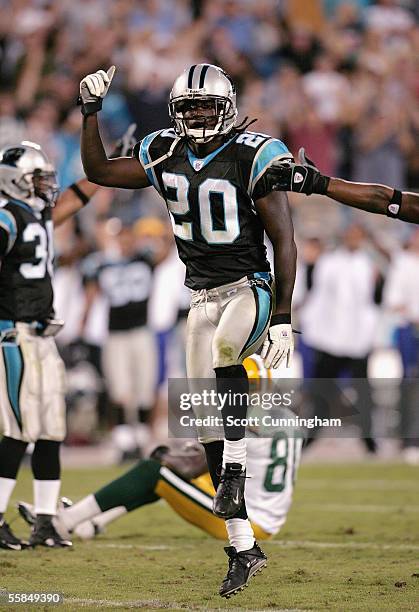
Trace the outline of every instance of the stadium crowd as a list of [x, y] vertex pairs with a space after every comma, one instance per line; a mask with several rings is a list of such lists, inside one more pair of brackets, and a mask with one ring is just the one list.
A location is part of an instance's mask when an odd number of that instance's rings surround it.
[[[205, 61], [223, 66], [238, 85], [240, 117], [258, 118], [253, 129], [282, 138], [294, 155], [303, 145], [323, 173], [359, 181], [385, 183], [400, 189], [419, 189], [419, 47], [418, 4], [413, 0], [311, 0], [310, 4], [302, 0], [69, 0], [1, 0], [0, 9], [0, 147], [24, 139], [40, 143], [57, 166], [62, 188], [81, 178], [80, 141], [81, 114], [75, 104], [80, 79], [90, 72], [116, 64], [117, 72], [102, 113], [101, 128], [109, 146], [135, 121], [138, 139], [155, 130], [169, 125], [167, 99], [174, 77], [189, 65]], [[352, 375], [383, 377], [419, 376], [419, 235], [409, 225], [345, 209], [319, 196], [291, 195], [300, 260], [295, 296], [295, 319], [303, 332], [299, 344], [305, 376], [336, 375], [337, 359], [349, 359]], [[151, 188], [140, 193], [100, 189], [90, 205], [56, 232], [57, 263], [56, 294], [58, 315], [68, 323], [58, 339], [69, 368], [70, 438], [74, 441], [90, 440], [98, 414], [110, 423], [105, 388], [122, 415], [114, 411], [111, 423], [132, 423], [132, 411], [140, 409], [140, 421], [155, 402], [122, 396], [102, 367], [101, 349], [109, 340], [113, 328], [107, 323], [110, 297], [100, 279], [98, 260], [118, 258], [128, 267], [137, 249], [150, 254], [152, 281], [142, 297], [148, 316], [137, 325], [151, 329], [156, 348], [156, 372], [148, 372], [137, 358], [131, 377], [160, 381], [183, 372], [182, 339], [188, 295], [182, 288], [182, 269], [177, 259], [166, 210]], [[408, 447], [419, 444], [409, 433], [409, 418], [401, 416]], [[134, 286], [129, 274], [119, 277], [117, 291]], [[129, 452], [133, 445], [125, 438], [119, 445]], [[137, 441], [141, 446], [145, 430], [138, 426]], [[159, 407], [152, 412], [158, 422]]]

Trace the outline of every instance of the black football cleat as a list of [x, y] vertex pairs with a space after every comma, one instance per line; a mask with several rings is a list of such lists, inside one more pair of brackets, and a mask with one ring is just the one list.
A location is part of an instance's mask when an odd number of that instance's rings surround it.
[[224, 519], [232, 518], [239, 510], [243, 503], [246, 474], [245, 470], [242, 470], [242, 466], [238, 463], [227, 463], [225, 468], [222, 469], [219, 484], [213, 502], [213, 513], [217, 516]]
[[72, 543], [70, 540], [63, 537], [58, 533], [53, 524], [52, 519], [54, 517], [44, 515], [36, 517], [35, 525], [33, 526], [29, 542], [29, 545], [33, 547], [39, 546], [43, 546], [51, 548], [61, 548], [72, 547]]
[[34, 508], [32, 504], [27, 503], [23, 501], [19, 501], [16, 506], [20, 516], [28, 525], [33, 526], [35, 525], [36, 518], [36, 514], [34, 512]]
[[[16, 506], [19, 513], [22, 519], [29, 525], [34, 527], [36, 520], [36, 515], [34, 505], [23, 501], [19, 501]], [[73, 505], [73, 502], [69, 498], [65, 497], [61, 497], [58, 503], [58, 510], [60, 511], [69, 507]]]
[[14, 535], [10, 527], [6, 521], [2, 520], [0, 522], [0, 548], [10, 550], [20, 551], [28, 547], [28, 542], [21, 540]]
[[227, 599], [239, 592], [248, 586], [250, 578], [267, 566], [267, 557], [255, 541], [253, 548], [246, 551], [237, 552], [235, 548], [231, 546], [224, 549], [229, 557], [229, 568], [220, 588], [219, 594]]

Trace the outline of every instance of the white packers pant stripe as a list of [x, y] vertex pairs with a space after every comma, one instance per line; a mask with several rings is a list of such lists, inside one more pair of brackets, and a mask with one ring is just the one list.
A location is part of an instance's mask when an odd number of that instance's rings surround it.
[[182, 479], [166, 467], [162, 467], [160, 471], [160, 476], [170, 484], [203, 508], [210, 511], [212, 514], [212, 496], [199, 489], [189, 482]]

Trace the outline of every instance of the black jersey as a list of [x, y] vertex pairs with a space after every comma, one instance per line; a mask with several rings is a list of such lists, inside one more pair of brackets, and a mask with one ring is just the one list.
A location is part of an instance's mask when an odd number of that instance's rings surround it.
[[148, 256], [144, 254], [138, 254], [128, 259], [117, 256], [112, 258], [100, 253], [95, 253], [86, 258], [82, 267], [84, 279], [96, 282], [109, 304], [109, 331], [124, 331], [147, 325], [147, 317], [148, 303], [152, 287], [153, 271], [153, 264]]
[[53, 315], [53, 290], [52, 285], [53, 263], [53, 223], [51, 217], [51, 210], [48, 206], [41, 212], [36, 212], [29, 206], [18, 200], [0, 199], [0, 319], [25, 322], [45, 320]]
[[[165, 200], [171, 217], [179, 255], [187, 268], [185, 285], [193, 289], [211, 288], [235, 281], [248, 274], [270, 270], [264, 243], [264, 229], [253, 202], [266, 195], [269, 190], [264, 179], [266, 171], [274, 160], [292, 157], [284, 143], [267, 135], [250, 132], [236, 133], [216, 150], [203, 159], [196, 158], [184, 139], [177, 139], [174, 129], [166, 129], [149, 135], [136, 145], [133, 154], [145, 168], [149, 181], [159, 192]], [[148, 164], [161, 158], [161, 162], [147, 169]]]

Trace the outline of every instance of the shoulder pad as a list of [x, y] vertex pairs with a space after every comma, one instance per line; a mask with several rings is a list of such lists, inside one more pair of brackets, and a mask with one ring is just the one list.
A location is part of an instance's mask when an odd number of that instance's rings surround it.
[[252, 195], [256, 184], [265, 173], [267, 169], [271, 166], [273, 162], [282, 159], [286, 159], [293, 160], [292, 154], [284, 143], [278, 139], [270, 137], [259, 141], [257, 149], [255, 153], [249, 178], [248, 193]]
[[251, 147], [251, 148], [256, 149], [264, 142], [272, 138], [271, 136], [263, 133], [258, 133], [250, 131], [246, 131], [239, 134], [236, 139], [236, 143]]
[[151, 163], [162, 158], [168, 157], [174, 141], [178, 138], [172, 128], [161, 130], [152, 133], [143, 138], [143, 140], [136, 144], [133, 150], [133, 155], [141, 164], [144, 168], [150, 183], [160, 192], [160, 188], [153, 165], [150, 167]]

